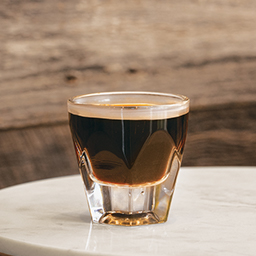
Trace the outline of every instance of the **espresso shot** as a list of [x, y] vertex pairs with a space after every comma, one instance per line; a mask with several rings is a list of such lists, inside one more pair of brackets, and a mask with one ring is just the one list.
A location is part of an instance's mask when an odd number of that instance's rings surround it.
[[169, 172], [169, 169], [172, 163], [174, 153], [178, 156], [181, 162], [186, 137], [188, 118], [188, 114], [172, 118], [156, 120], [123, 120], [102, 118], [95, 118], [80, 116], [69, 113], [69, 122], [76, 150], [77, 158], [80, 159], [82, 151], [86, 151], [88, 160], [91, 166], [91, 178], [98, 182], [113, 185], [128, 185], [133, 186], [154, 184], [165, 179]]
[[111, 92], [107, 93], [99, 93], [77, 96], [68, 101], [69, 124], [80, 173], [83, 181], [93, 223], [129, 226], [133, 226], [155, 224], [167, 221], [168, 215], [183, 155], [187, 131], [189, 110], [189, 99], [185, 96], [170, 94], [147, 92]]

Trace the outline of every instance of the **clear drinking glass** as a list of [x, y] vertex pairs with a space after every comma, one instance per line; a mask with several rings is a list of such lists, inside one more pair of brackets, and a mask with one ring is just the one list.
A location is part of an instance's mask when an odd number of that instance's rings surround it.
[[69, 123], [76, 153], [79, 168], [84, 184], [90, 211], [93, 222], [128, 226], [145, 225], [166, 222], [174, 190], [176, 180], [182, 159], [187, 130], [189, 106], [189, 99], [185, 96], [170, 94], [147, 92], [108, 92], [106, 93], [96, 93], [74, 97], [68, 100]]

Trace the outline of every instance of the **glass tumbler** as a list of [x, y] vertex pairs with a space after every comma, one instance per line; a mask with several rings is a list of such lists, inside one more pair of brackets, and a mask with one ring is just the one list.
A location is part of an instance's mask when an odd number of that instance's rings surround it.
[[104, 92], [77, 96], [68, 100], [69, 123], [80, 173], [83, 180], [91, 217], [93, 222], [116, 225], [133, 226], [161, 223], [167, 220], [170, 206], [174, 191], [176, 181], [182, 159], [187, 131], [189, 107], [189, 100], [186, 96], [172, 94], [148, 92]]

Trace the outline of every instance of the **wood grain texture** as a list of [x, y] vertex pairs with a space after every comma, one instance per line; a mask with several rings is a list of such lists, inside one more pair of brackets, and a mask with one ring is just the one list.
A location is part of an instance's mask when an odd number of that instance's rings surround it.
[[12, 0], [2, 0], [0, 7], [0, 122], [0, 188], [23, 182], [39, 179], [77, 173], [77, 167], [67, 123], [67, 114], [66, 101], [69, 97], [90, 92], [128, 90], [158, 91], [183, 94], [191, 98], [191, 110], [188, 136], [183, 165], [255, 165], [256, 107], [256, 43], [256, 2], [252, 0], [237, 1], [231, 0], [224, 1], [183, 0], [178, 2], [146, 0], [119, 1], [115, 0], [102, 1], [32, 0], [28, 1]]
[[1, 157], [0, 160], [0, 173], [2, 178], [0, 180], [0, 187], [8, 186], [29, 181], [72, 174], [77, 174], [77, 164], [69, 130], [67, 125], [56, 125], [50, 126], [13, 130], [4, 132], [0, 132], [0, 140], [2, 144], [0, 152]]
[[76, 81], [71, 83], [64, 81], [65, 75], [60, 73], [52, 74], [48, 77], [46, 75], [29, 77], [25, 79], [19, 79], [6, 82], [1, 84], [0, 93], [2, 96], [0, 108], [1, 114], [0, 129], [18, 128], [51, 123], [67, 122], [67, 112], [66, 101], [69, 97], [90, 92], [128, 90], [136, 90], [170, 92], [184, 94], [191, 99], [191, 110], [195, 109], [226, 104], [236, 104], [251, 103], [255, 102], [256, 92], [256, 88], [255, 84], [256, 78], [256, 62], [243, 62], [229, 63], [205, 65], [199, 67], [183, 68], [172, 70], [156, 67], [155, 72], [149, 72], [138, 69], [136, 73], [119, 73], [110, 74], [100, 71], [92, 71], [88, 75], [86, 71], [77, 73], [75, 71], [69, 72], [77, 77]]
[[1, 44], [0, 55], [1, 59], [0, 86], [1, 106], [0, 128], [22, 127], [44, 123], [53, 123], [66, 120], [66, 99], [71, 96], [98, 91], [125, 90], [153, 90], [186, 94], [192, 101], [192, 108], [204, 104], [208, 104], [208, 97], [215, 99], [210, 102], [216, 104], [228, 102], [255, 101], [256, 33], [256, 18], [255, 14], [256, 2], [252, 0], [238, 1], [231, 0], [223, 1], [207, 1], [185, 0], [177, 2], [163, 1], [90, 1], [76, 0], [72, 1], [48, 0], [34, 1], [2, 0], [0, 8], [0, 40]]
[[219, 106], [214, 109], [209, 109], [205, 108], [196, 111], [192, 111], [189, 126], [188, 140], [186, 144], [185, 153], [183, 164], [189, 166], [234, 166], [238, 165], [243, 166], [256, 166], [256, 160], [255, 154], [256, 150], [256, 133], [255, 129], [256, 125], [256, 103], [252, 104], [228, 105]]
[[[256, 104], [252, 105], [248, 104], [243, 106], [243, 108], [232, 105], [228, 105], [212, 109], [208, 109], [193, 111], [190, 114], [188, 138], [186, 143], [184, 157], [182, 166], [233, 166], [237, 165], [256, 166], [256, 160], [255, 156], [256, 148], [256, 135], [255, 131], [256, 123]], [[62, 124], [58, 125], [42, 126], [4, 131], [0, 132], [0, 140], [2, 143], [0, 150], [0, 188], [26, 182], [35, 180], [79, 173], [68, 124]]]

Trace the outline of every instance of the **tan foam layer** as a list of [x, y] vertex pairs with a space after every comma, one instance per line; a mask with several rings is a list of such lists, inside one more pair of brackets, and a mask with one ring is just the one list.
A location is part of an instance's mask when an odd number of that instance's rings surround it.
[[153, 120], [177, 117], [185, 114], [189, 112], [189, 101], [186, 97], [174, 95], [173, 99], [170, 94], [157, 94], [149, 93], [145, 94], [136, 92], [131, 92], [129, 93], [112, 93], [111, 95], [106, 93], [85, 95], [76, 97], [68, 101], [68, 112], [72, 114], [87, 117], [110, 119], [139, 120]]

